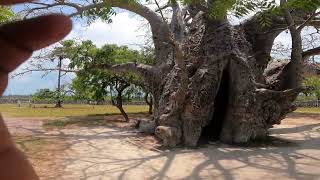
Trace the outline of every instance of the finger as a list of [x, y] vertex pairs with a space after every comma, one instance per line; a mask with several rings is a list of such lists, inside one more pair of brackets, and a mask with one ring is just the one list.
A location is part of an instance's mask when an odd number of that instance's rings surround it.
[[5, 25], [0, 28], [0, 38], [4, 38], [9, 41], [13, 43], [19, 47], [32, 50], [37, 50], [45, 47], [64, 38], [72, 29], [72, 23], [69, 17], [62, 15], [55, 14], [51, 15], [43, 16], [27, 20], [17, 22]]
[[64, 37], [71, 31], [72, 25], [71, 21], [68, 17], [61, 15], [49, 15], [32, 19], [5, 25], [0, 28], [0, 70], [4, 71], [9, 72], [13, 70], [24, 61], [32, 55], [32, 51], [40, 49], [60, 40]]
[[27, 2], [31, 2], [33, 0], [1, 0], [0, 3], [0, 5], [5, 5], [14, 4]]
[[[3, 73], [8, 73], [12, 71], [18, 66], [32, 55], [32, 51], [22, 50], [8, 43], [0, 38], [0, 75], [3, 76]], [[1, 86], [3, 81], [1, 81]]]
[[[0, 86], [0, 96], [3, 94], [7, 86], [8, 80], [8, 74], [6, 73], [0, 72], [0, 83], [1, 81]], [[1, 115], [0, 117], [1, 119]], [[0, 130], [1, 131], [1, 128]], [[1, 135], [1, 132], [0, 133]]]

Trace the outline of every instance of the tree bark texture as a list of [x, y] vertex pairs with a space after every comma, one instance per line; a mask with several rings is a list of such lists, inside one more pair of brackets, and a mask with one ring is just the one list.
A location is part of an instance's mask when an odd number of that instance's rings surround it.
[[[203, 15], [199, 15], [192, 25], [190, 31], [193, 31], [183, 43], [183, 50], [186, 54], [184, 59], [188, 68], [188, 84], [186, 89], [186, 93], [178, 94], [178, 90], [181, 85], [181, 70], [174, 65], [171, 70], [162, 81], [163, 87], [153, 94], [161, 94], [155, 105], [156, 109], [155, 118], [157, 126], [155, 134], [162, 139], [165, 145], [173, 147], [179, 144], [190, 146], [196, 146], [201, 136], [206, 135], [212, 139], [216, 139], [226, 143], [245, 143], [258, 138], [265, 138], [268, 134], [268, 129], [275, 124], [279, 124], [286, 114], [294, 110], [292, 103], [299, 92], [299, 85], [300, 81], [296, 80], [294, 85], [286, 87], [281, 85], [272, 90], [272, 84], [267, 84], [266, 79], [270, 78], [263, 74], [269, 59], [271, 48], [264, 46], [269, 55], [252, 56], [258, 47], [255, 46], [246, 39], [245, 27], [234, 27], [227, 20], [213, 21]], [[282, 71], [289, 67], [287, 63], [281, 71], [276, 71], [276, 73], [284, 74], [294, 78], [297, 74], [294, 72], [286, 73]], [[262, 59], [258, 63], [256, 58], [268, 58], [268, 60]], [[275, 76], [271, 72], [268, 76]]]

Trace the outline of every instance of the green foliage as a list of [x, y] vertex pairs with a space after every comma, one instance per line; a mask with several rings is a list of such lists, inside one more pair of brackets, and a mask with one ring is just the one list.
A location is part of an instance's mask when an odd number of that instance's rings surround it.
[[283, 7], [287, 8], [298, 9], [302, 9], [310, 12], [314, 11], [320, 7], [320, 1], [318, 0], [291, 0]]
[[72, 96], [68, 96], [66, 93], [65, 88], [63, 85], [60, 94], [56, 91], [53, 91], [49, 89], [45, 88], [46, 89], [41, 89], [37, 90], [37, 92], [32, 95], [32, 101], [35, 102], [41, 102], [52, 103], [56, 103], [56, 102], [58, 98], [63, 101], [66, 100], [73, 100], [74, 97]]
[[[258, 19], [263, 26], [271, 26], [271, 17], [275, 14], [282, 13], [283, 8], [296, 9], [300, 9], [308, 12], [312, 12], [320, 7], [320, 0], [289, 0], [285, 5], [279, 6], [279, 0], [168, 0], [168, 2], [173, 4], [179, 2], [185, 5], [191, 5], [200, 7], [203, 9], [207, 9], [208, 15], [214, 19], [220, 19], [225, 17], [226, 15], [231, 14], [237, 17], [241, 17], [253, 14], [259, 14]], [[105, 6], [100, 7], [84, 11], [81, 17], [87, 20], [88, 24], [92, 22], [99, 18], [109, 23], [113, 22], [112, 21], [111, 17], [116, 14], [109, 2], [110, 1], [99, 0], [95, 0], [96, 3], [105, 2]], [[134, 3], [138, 3], [147, 2], [154, 3], [150, 0], [117, 0], [120, 2], [129, 4]]]
[[214, 0], [211, 11], [212, 16], [216, 18], [222, 17], [226, 15], [230, 10], [235, 16], [240, 17], [254, 13], [259, 13], [264, 12], [260, 18], [260, 22], [264, 25], [269, 25], [270, 21], [270, 17], [267, 14], [271, 15], [281, 13], [284, 8], [297, 10], [298, 9], [303, 10], [308, 12], [312, 12], [320, 7], [320, 0], [290, 0], [285, 4], [281, 6], [274, 0], [218, 0]]
[[284, 4], [280, 6], [277, 6], [276, 3], [271, 3], [273, 4], [269, 6], [259, 13], [257, 14], [259, 15], [258, 18], [259, 22], [264, 26], [270, 26], [271, 24], [271, 20], [272, 16], [276, 15], [280, 15], [283, 11], [284, 9], [288, 9], [292, 12], [293, 11], [303, 11], [308, 13], [310, 12], [311, 13], [317, 10], [320, 6], [320, 1], [318, 0], [288, 0], [287, 3]]
[[[57, 48], [53, 51], [53, 54], [63, 54], [64, 57], [70, 59], [71, 63], [68, 65], [72, 69], [76, 69], [81, 70], [77, 73], [77, 77], [72, 81], [72, 89], [74, 90], [76, 99], [85, 99], [98, 102], [105, 100], [112, 90], [118, 85], [119, 81], [124, 81], [130, 84], [142, 84], [140, 77], [132, 73], [124, 73], [118, 74], [114, 72], [102, 69], [96, 67], [100, 65], [114, 65], [129, 62], [139, 62], [148, 64], [152, 64], [154, 61], [154, 55], [152, 49], [147, 49], [141, 52], [129, 49], [127, 46], [105, 45], [100, 48], [96, 47], [91, 41], [84, 41], [80, 43], [70, 40], [61, 42], [62, 46]], [[116, 91], [112, 91], [113, 95], [116, 95]]]
[[0, 24], [7, 22], [14, 16], [14, 14], [10, 8], [6, 7], [1, 7], [0, 5]]
[[105, 6], [98, 8], [92, 9], [85, 11], [84, 12], [81, 16], [81, 17], [86, 19], [88, 24], [92, 23], [93, 22], [99, 18], [104, 21], [108, 23], [111, 23], [112, 21], [111, 17], [116, 14], [116, 13], [108, 3], [105, 3]]
[[304, 93], [315, 96], [320, 100], [320, 78], [318, 77], [309, 77], [304, 80], [304, 86], [308, 87], [308, 90]]
[[32, 101], [34, 102], [41, 101], [54, 102], [56, 98], [57, 94], [56, 92], [52, 91], [49, 89], [39, 89], [32, 97]]
[[[269, 26], [271, 23], [271, 15], [278, 14], [282, 12], [283, 8], [296, 9], [300, 9], [308, 12], [312, 12], [320, 7], [320, 0], [288, 0], [288, 3], [280, 7], [276, 0], [212, 0], [212, 4], [208, 5], [210, 7], [209, 12], [211, 17], [217, 19], [225, 17], [229, 12], [237, 17], [241, 17], [255, 13], [260, 14], [259, 19], [260, 23], [264, 26]], [[187, 4], [200, 4], [204, 5], [207, 2], [200, 0], [202, 1], [186, 0], [181, 0], [182, 3]]]
[[210, 11], [211, 11], [210, 16], [214, 18], [223, 18], [232, 7], [236, 4], [236, 0], [223, 0], [225, 1], [217, 0], [219, 1], [214, 1], [212, 7]]

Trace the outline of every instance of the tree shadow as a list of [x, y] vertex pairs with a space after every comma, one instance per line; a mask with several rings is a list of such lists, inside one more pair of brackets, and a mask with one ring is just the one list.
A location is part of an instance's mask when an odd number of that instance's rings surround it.
[[313, 124], [301, 126], [293, 127], [289, 128], [273, 129], [269, 130], [272, 132], [270, 133], [277, 134], [283, 134], [300, 133], [306, 131], [315, 130], [319, 129], [320, 131], [320, 123], [316, 124]]
[[84, 116], [69, 116], [61, 118], [58, 118], [54, 120], [49, 120], [44, 122], [43, 126], [47, 128], [65, 128], [65, 127], [74, 125], [82, 127], [109, 127], [126, 130], [133, 129], [134, 129], [140, 119], [150, 119], [152, 118], [150, 114], [143, 112], [145, 113], [129, 113], [130, 121], [128, 122], [124, 121], [124, 120], [122, 115], [118, 113], [106, 114], [100, 114]]
[[287, 118], [291, 118], [295, 119], [302, 118], [307, 118], [305, 117], [311, 118], [315, 120], [320, 120], [320, 116], [319, 113], [307, 113], [297, 112], [293, 112], [295, 113], [291, 113], [287, 115]]
[[[298, 127], [273, 129], [271, 136], [267, 140], [247, 144], [235, 145], [227, 145], [218, 142], [196, 148], [177, 148], [163, 151], [162, 153], [149, 151], [140, 147], [128, 149], [126, 139], [140, 135], [132, 131], [120, 131], [113, 128], [109, 129], [104, 127], [94, 128], [58, 129], [53, 132], [39, 135], [44, 138], [55, 138], [68, 142], [68, 146], [65, 147], [63, 155], [55, 157], [59, 162], [64, 162], [60, 165], [63, 171], [57, 174], [55, 179], [64, 179], [66, 174], [70, 174], [69, 179], [83, 179], [109, 177], [112, 175], [116, 179], [124, 179], [133, 178], [138, 172], [142, 173], [141, 177], [157, 180], [168, 179], [185, 179], [189, 180], [198, 179], [219, 179], [234, 180], [244, 176], [238, 175], [244, 172], [251, 176], [243, 179], [255, 179], [263, 177], [275, 178], [275, 176], [282, 175], [277, 178], [298, 179], [315, 179], [320, 178], [320, 136], [317, 130], [320, 125], [319, 123], [310, 125], [301, 125]], [[299, 133], [303, 138], [296, 139], [291, 137], [292, 133]], [[125, 154], [132, 151], [139, 151], [133, 155]], [[174, 171], [178, 169], [183, 169], [183, 174]], [[77, 171], [75, 176], [73, 171]], [[141, 179], [138, 175], [136, 179]], [[120, 146], [125, 143], [126, 146]]]

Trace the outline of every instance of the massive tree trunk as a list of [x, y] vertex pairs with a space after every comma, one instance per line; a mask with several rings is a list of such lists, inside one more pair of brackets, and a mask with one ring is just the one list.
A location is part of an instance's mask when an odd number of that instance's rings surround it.
[[265, 138], [268, 134], [268, 129], [275, 124], [279, 124], [282, 118], [289, 112], [293, 111], [292, 103], [299, 91], [293, 90], [283, 91], [275, 91], [268, 89], [261, 89], [256, 82], [256, 73], [261, 77], [263, 72], [257, 73], [255, 70], [257, 66], [252, 67], [252, 59], [253, 47], [245, 38], [244, 29], [240, 27], [233, 27], [227, 20], [215, 21], [211, 20], [203, 15], [199, 15], [192, 25], [193, 32], [183, 44], [183, 51], [186, 52], [184, 61], [188, 64], [188, 85], [186, 89], [186, 93], [178, 94], [178, 90], [181, 83], [180, 68], [174, 67], [163, 81], [164, 86], [161, 90], [161, 96], [157, 106], [158, 114], [155, 118], [158, 125], [155, 132], [163, 140], [165, 145], [172, 146], [179, 144], [183, 144], [189, 146], [195, 146], [202, 135], [206, 135], [213, 139], [220, 140], [227, 143], [244, 143], [259, 138]]
[[[245, 143], [252, 140], [268, 136], [268, 129], [275, 124], [279, 124], [286, 114], [294, 110], [292, 103], [300, 91], [302, 64], [303, 59], [320, 52], [319, 48], [302, 53], [301, 40], [301, 29], [308, 24], [312, 24], [311, 18], [303, 14], [299, 17], [292, 18], [291, 14], [298, 12], [285, 10], [282, 15], [273, 16], [271, 26], [262, 28], [259, 23], [259, 15], [253, 17], [240, 25], [235, 26], [230, 24], [227, 18], [217, 19], [210, 18], [208, 12], [214, 0], [207, 1], [207, 5], [203, 6], [198, 3], [182, 8], [174, 0], [167, 6], [159, 8], [158, 12], [167, 7], [172, 7], [172, 17], [169, 25], [159, 14], [136, 2], [128, 3], [124, 1], [105, 0], [112, 6], [126, 9], [144, 17], [150, 24], [155, 46], [156, 62], [155, 66], [132, 63], [112, 66], [108, 65], [100, 66], [120, 72], [131, 71], [143, 77], [146, 86], [153, 95], [154, 99], [154, 110], [153, 114], [156, 125], [155, 134], [163, 140], [164, 145], [173, 146], [180, 144], [188, 146], [195, 146], [202, 135], [228, 143]], [[290, 29], [292, 40], [292, 49], [291, 61], [287, 63], [270, 64], [271, 56], [271, 49], [275, 39], [285, 29]], [[96, 4], [77, 8], [78, 12], [71, 15], [78, 15], [89, 9], [105, 6], [102, 2]], [[300, 28], [295, 26], [301, 24]], [[287, 2], [282, 0], [282, 4]], [[293, 23], [296, 19], [298, 23]]]
[[[245, 143], [256, 139], [268, 137], [268, 129], [275, 124], [279, 124], [286, 114], [294, 110], [292, 103], [301, 90], [300, 86], [301, 80], [302, 59], [292, 54], [293, 59], [290, 63], [267, 66], [271, 59], [270, 53], [275, 38], [288, 26], [285, 20], [274, 19], [274, 24], [269, 28], [262, 28], [254, 17], [242, 25], [234, 26], [230, 24], [227, 18], [220, 20], [213, 20], [203, 12], [194, 10], [195, 14], [192, 18], [192, 22], [186, 31], [179, 7], [173, 6], [173, 15], [169, 32], [173, 34], [168, 37], [167, 44], [172, 44], [170, 53], [157, 53], [162, 55], [156, 57], [166, 63], [152, 67], [144, 67], [138, 64], [126, 64], [112, 68], [116, 70], [130, 70], [136, 72], [145, 78], [146, 83], [154, 97], [154, 120], [156, 124], [155, 134], [162, 139], [164, 145], [173, 147], [179, 144], [187, 146], [196, 146], [201, 136], [206, 136], [214, 140], [219, 140], [226, 143]], [[295, 36], [293, 47], [299, 47], [299, 31]], [[163, 51], [163, 49], [156, 49], [156, 51]], [[167, 40], [162, 37], [162, 41]]]

